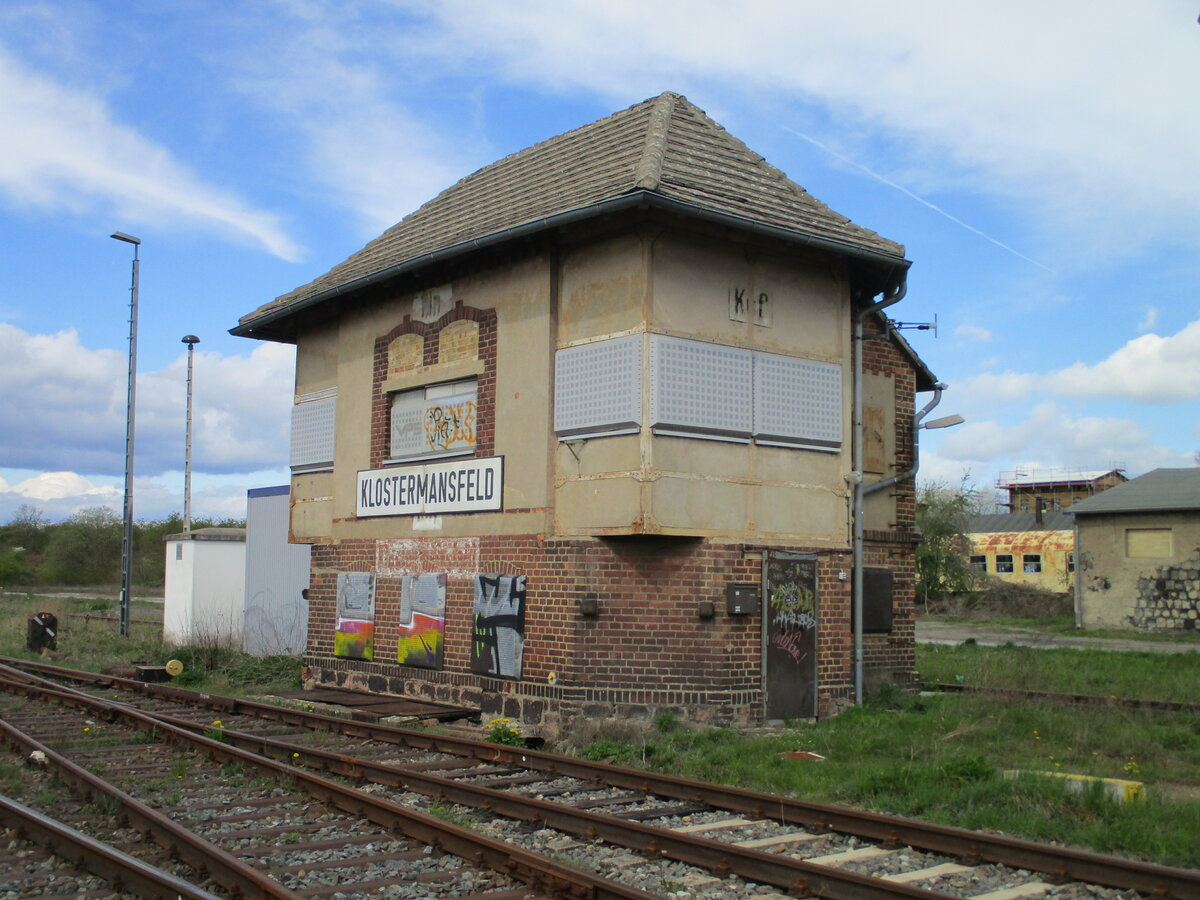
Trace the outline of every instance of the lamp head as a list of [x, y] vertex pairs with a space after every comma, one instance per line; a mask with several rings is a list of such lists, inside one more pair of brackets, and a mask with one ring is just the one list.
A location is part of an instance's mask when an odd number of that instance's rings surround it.
[[133, 236], [122, 232], [115, 232], [109, 236], [118, 240], [136, 245], [140, 245], [141, 242], [139, 238]]
[[197, 336], [190, 334], [184, 336], [180, 341], [186, 344], [191, 345], [198, 344], [200, 340]]
[[961, 415], [956, 414], [933, 420], [927, 423], [922, 423], [919, 427], [925, 429], [935, 429], [951, 427], [961, 424], [966, 420]]

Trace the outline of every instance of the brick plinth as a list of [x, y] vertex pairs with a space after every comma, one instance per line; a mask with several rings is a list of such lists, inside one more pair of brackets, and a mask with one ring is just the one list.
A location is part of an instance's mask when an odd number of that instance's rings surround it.
[[[737, 726], [760, 723], [763, 715], [761, 614], [728, 615], [724, 595], [729, 582], [761, 584], [763, 548], [700, 538], [659, 537], [559, 539], [529, 536], [470, 538], [470, 564], [477, 572], [526, 576], [523, 668], [519, 679], [487, 677], [471, 671], [471, 633], [474, 573], [461, 568], [447, 573], [443, 666], [439, 671], [395, 663], [403, 571], [420, 572], [445, 553], [448, 540], [461, 563], [463, 539], [422, 538], [403, 543], [360, 539], [313, 546], [307, 681], [480, 708], [484, 718], [505, 715], [549, 737], [557, 737], [581, 717], [647, 717], [669, 710], [691, 722]], [[838, 576], [850, 566], [849, 553], [794, 546], [771, 548], [814, 553], [818, 558], [818, 691], [820, 715], [830, 715], [849, 704], [853, 695], [850, 582]], [[888, 635], [867, 635], [865, 664], [873, 679], [913, 680], [912, 544], [873, 542], [868, 545], [868, 565], [892, 567], [895, 577], [894, 630]], [[375, 646], [372, 661], [334, 657], [337, 572], [370, 571], [376, 574]], [[711, 602], [716, 614], [704, 617], [704, 602]]]

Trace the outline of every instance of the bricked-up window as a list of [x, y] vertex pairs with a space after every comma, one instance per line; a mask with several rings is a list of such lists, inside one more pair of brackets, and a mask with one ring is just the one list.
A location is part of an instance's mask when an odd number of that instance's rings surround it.
[[995, 559], [995, 572], [998, 574], [1010, 574], [1014, 572], [1014, 559], [1012, 554], [996, 554]]
[[393, 394], [391, 404], [391, 426], [390, 457], [392, 461], [474, 454], [476, 447], [477, 379], [461, 381], [432, 385]]
[[969, 559], [971, 567], [981, 572], [987, 572], [986, 555], [971, 555]]
[[1165, 558], [1172, 556], [1172, 532], [1170, 528], [1132, 528], [1125, 531], [1126, 556], [1137, 558]]
[[291, 421], [290, 467], [293, 473], [300, 473], [325, 470], [333, 467], [334, 457], [336, 407], [336, 388], [298, 396], [293, 407]]
[[1042, 572], [1042, 559], [1041, 554], [1023, 554], [1023, 572], [1026, 574], [1037, 574]]

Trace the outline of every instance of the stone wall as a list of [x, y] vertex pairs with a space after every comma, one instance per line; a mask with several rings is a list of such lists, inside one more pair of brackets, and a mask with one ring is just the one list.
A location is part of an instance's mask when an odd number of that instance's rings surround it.
[[1200, 550], [1186, 561], [1157, 569], [1153, 574], [1139, 578], [1131, 623], [1138, 628], [1169, 630], [1200, 630]]

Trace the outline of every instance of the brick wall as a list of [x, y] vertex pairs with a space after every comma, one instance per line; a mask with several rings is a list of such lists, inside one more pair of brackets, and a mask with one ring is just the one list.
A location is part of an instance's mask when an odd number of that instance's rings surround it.
[[[744, 725], [762, 721], [762, 613], [730, 616], [724, 610], [728, 582], [761, 583], [762, 555], [767, 548], [809, 553], [818, 556], [818, 714], [828, 716], [851, 704], [853, 695], [853, 640], [849, 551], [789, 545], [751, 546], [731, 540], [653, 536], [564, 539], [535, 534], [452, 539], [417, 537], [400, 542], [358, 538], [313, 545], [307, 681], [478, 707], [485, 716], [506, 715], [554, 737], [581, 716], [649, 716], [670, 709], [695, 722]], [[866, 565], [894, 571], [893, 630], [864, 636], [864, 666], [869, 682], [888, 679], [907, 684], [913, 680], [915, 490], [911, 481], [893, 486], [897, 521], [867, 535]], [[459, 321], [478, 324], [478, 355], [485, 368], [478, 381], [477, 456], [494, 454], [497, 313], [458, 304], [435, 324], [408, 319], [375, 342], [370, 466], [380, 466], [388, 454], [388, 396], [380, 388], [388, 376], [389, 344], [400, 335], [419, 335], [426, 367], [462, 349], [440, 348], [442, 330]], [[526, 576], [523, 670], [520, 680], [489, 677], [471, 672], [472, 613], [475, 572]], [[448, 571], [442, 670], [419, 669], [395, 663], [403, 572]], [[349, 570], [376, 573], [375, 657], [370, 661], [334, 657], [337, 574]], [[896, 401], [895, 472], [911, 467], [915, 371], [891, 340], [864, 341], [864, 370], [892, 376]], [[473, 541], [469, 563], [444, 564], [438, 561], [450, 540]], [[703, 601], [714, 603], [715, 616], [701, 617]], [[583, 603], [595, 606], [595, 615], [583, 612]], [[462, 328], [447, 333], [461, 342]]]
[[[369, 571], [382, 542], [361, 539], [314, 547], [307, 664], [312, 681], [476, 706], [487, 716], [505, 714], [555, 735], [579, 716], [644, 715], [670, 708], [691, 721], [743, 725], [762, 721], [761, 614], [730, 615], [725, 612], [725, 586], [730, 582], [761, 583], [762, 548], [698, 538], [557, 539], [531, 535], [479, 538], [479, 572], [526, 575], [525, 642], [521, 680], [489, 678], [470, 672], [473, 577], [456, 571], [448, 578], [445, 617], [444, 667], [439, 672], [395, 664], [401, 575], [376, 574], [375, 658], [370, 662], [336, 658], [332, 656], [337, 571]], [[849, 580], [838, 576], [850, 566], [849, 554], [795, 546], [775, 548], [817, 554], [819, 601], [818, 662], [819, 710], [826, 716], [846, 706], [853, 694]], [[896, 569], [897, 593], [893, 634], [866, 636], [866, 665], [878, 677], [912, 678], [912, 601], [911, 552], [908, 545], [870, 545], [867, 563]], [[702, 618], [701, 601], [714, 601], [715, 616]], [[430, 537], [409, 542], [415, 551], [440, 540]], [[583, 613], [583, 601], [595, 601], [595, 615]]]

